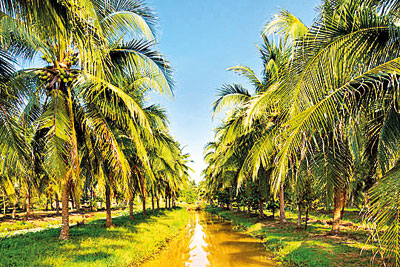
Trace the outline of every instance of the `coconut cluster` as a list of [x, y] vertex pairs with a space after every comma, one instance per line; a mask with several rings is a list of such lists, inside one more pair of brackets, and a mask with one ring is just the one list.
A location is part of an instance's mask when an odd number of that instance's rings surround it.
[[60, 81], [58, 82], [68, 83], [72, 82], [74, 77], [74, 73], [70, 68], [71, 66], [76, 64], [78, 60], [76, 55], [71, 55], [67, 56], [64, 60], [55, 62], [48, 56], [44, 55], [42, 58], [46, 61], [51, 65], [40, 71], [39, 76], [40, 80], [48, 83], [55, 82]]

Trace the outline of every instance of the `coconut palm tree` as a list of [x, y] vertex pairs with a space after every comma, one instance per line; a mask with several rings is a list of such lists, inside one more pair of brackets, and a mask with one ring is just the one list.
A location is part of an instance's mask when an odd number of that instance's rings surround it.
[[[322, 151], [323, 142], [313, 143], [312, 136], [316, 133], [335, 142], [344, 141], [341, 146], [348, 146], [352, 140], [341, 138], [356, 130], [366, 135], [365, 154], [363, 164], [368, 171], [369, 179], [379, 179], [385, 176], [389, 177], [394, 173], [398, 157], [396, 151], [398, 136], [397, 112], [393, 112], [397, 106], [397, 97], [395, 93], [398, 74], [399, 48], [399, 32], [397, 24], [398, 1], [324, 1], [321, 7], [319, 16], [306, 34], [296, 40], [290, 72], [281, 82], [275, 93], [281, 98], [281, 104], [287, 108], [287, 123], [282, 126], [284, 130], [281, 135], [284, 142], [278, 154], [277, 167], [274, 172], [276, 189], [282, 183], [287, 174], [295, 165], [301, 150], [314, 147], [313, 151]], [[385, 235], [381, 242], [385, 255], [392, 253], [397, 259], [395, 245], [397, 239], [392, 235]], [[342, 186], [335, 186], [336, 197], [334, 213], [336, 222], [345, 198]], [[379, 215], [394, 214], [397, 209], [375, 210], [369, 214], [369, 219], [382, 224]], [[376, 209], [387, 200], [375, 189], [383, 187], [378, 186], [371, 190]], [[347, 181], [348, 171], [343, 171], [336, 178], [336, 182]], [[338, 224], [334, 223], [332, 231], [338, 231]], [[342, 128], [339, 135], [334, 131], [337, 127]], [[338, 144], [329, 142], [331, 149]], [[353, 153], [348, 159], [357, 159]], [[341, 162], [341, 158], [335, 158], [335, 162]], [[359, 121], [364, 123], [356, 128]], [[338, 164], [330, 164], [331, 169]]]
[[[237, 66], [229, 69], [247, 78], [254, 88], [254, 95], [250, 95], [241, 85], [227, 85], [223, 87], [217, 100], [214, 104], [214, 112], [219, 112], [228, 107], [234, 108], [234, 120], [235, 124], [228, 132], [230, 136], [225, 143], [233, 147], [233, 140], [247, 136], [250, 142], [243, 142], [248, 146], [247, 153], [243, 153], [243, 148], [238, 149], [245, 157], [236, 169], [240, 170], [238, 173], [238, 186], [247, 177], [252, 177], [255, 179], [260, 175], [259, 170], [269, 173], [269, 169], [273, 167], [272, 163], [278, 147], [273, 143], [279, 133], [279, 125], [283, 123], [285, 118], [280, 111], [278, 98], [272, 99], [274, 91], [285, 73], [290, 61], [291, 44], [285, 39], [278, 42], [270, 42], [265, 34], [262, 34], [264, 45], [259, 49], [263, 62], [264, 70], [262, 79], [258, 78], [250, 68], [243, 66]], [[280, 206], [280, 220], [285, 223], [284, 200], [284, 189], [282, 183], [279, 190]], [[259, 148], [260, 146], [268, 147], [268, 151]], [[283, 13], [287, 16], [291, 13]], [[275, 19], [270, 25], [274, 25]]]
[[[148, 122], [134, 95], [138, 91], [150, 88], [163, 92], [171, 92], [170, 68], [159, 54], [149, 49], [154, 43], [154, 35], [151, 27], [153, 20], [153, 13], [140, 2], [134, 1], [123, 3], [116, 1], [87, 1], [84, 6], [68, 5], [64, 2], [42, 1], [35, 1], [31, 3], [6, 1], [2, 6], [8, 12], [6, 19], [2, 20], [2, 29], [14, 30], [15, 34], [30, 50], [41, 52], [43, 60], [48, 63], [42, 68], [29, 69], [19, 75], [15, 80], [22, 80], [27, 75], [36, 74], [41, 82], [36, 90], [44, 100], [44, 113], [37, 121], [39, 131], [45, 131], [46, 155], [44, 163], [49, 176], [58, 178], [61, 182], [62, 192], [63, 224], [60, 239], [68, 239], [68, 198], [70, 187], [80, 183], [79, 143], [82, 136], [89, 136], [102, 152], [103, 162], [108, 165], [109, 174], [126, 176], [130, 174], [129, 165], [118, 144], [112, 128], [108, 122], [112, 120], [128, 129], [133, 142], [141, 146], [141, 139], [137, 132], [137, 127], [148, 128]], [[51, 20], [47, 20], [48, 14], [53, 14], [52, 19], [57, 20], [57, 24], [50, 24]], [[147, 163], [145, 150], [137, 150], [144, 153], [139, 154]], [[12, 36], [5, 35], [5, 39], [12, 40]], [[26, 27], [31, 21], [35, 27]], [[78, 133], [85, 133], [78, 138]]]

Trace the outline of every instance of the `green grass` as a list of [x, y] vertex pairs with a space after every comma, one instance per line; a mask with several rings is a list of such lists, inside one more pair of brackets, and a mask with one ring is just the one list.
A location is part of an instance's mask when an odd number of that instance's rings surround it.
[[150, 214], [145, 217], [141, 214], [135, 214], [135, 219], [131, 221], [127, 216], [118, 217], [113, 219], [114, 226], [110, 228], [104, 228], [105, 220], [97, 220], [80, 227], [74, 227], [70, 229], [70, 239], [66, 241], [58, 241], [59, 229], [50, 229], [35, 233], [29, 233], [19, 236], [0, 239], [0, 266], [122, 266], [138, 264], [158, 251], [161, 247], [165, 246], [169, 239], [175, 236], [188, 222], [189, 214], [185, 209], [178, 208], [174, 210], [163, 210]]
[[274, 221], [268, 220], [261, 221], [257, 218], [233, 211], [229, 211], [219, 208], [208, 207], [206, 210], [219, 215], [231, 221], [233, 225], [250, 235], [262, 238], [267, 249], [273, 252], [276, 260], [286, 266], [381, 266], [381, 262], [377, 261], [372, 264], [370, 260], [373, 252], [373, 246], [365, 244], [369, 234], [364, 230], [355, 230], [361, 221], [359, 216], [355, 216], [356, 212], [348, 214], [344, 216], [346, 222], [351, 222], [354, 226], [344, 228], [339, 235], [330, 235], [331, 227], [319, 221], [330, 219], [329, 215], [316, 213], [312, 213], [310, 217], [313, 221], [309, 223], [308, 231], [297, 229], [295, 223], [297, 218], [295, 213], [289, 211], [286, 213], [288, 221], [286, 224], [279, 224], [278, 220]]
[[[15, 231], [32, 229], [37, 228], [49, 228], [61, 225], [61, 215], [52, 217], [53, 218], [42, 217], [41, 215], [37, 216], [35, 213], [35, 217], [29, 218], [21, 217], [17, 219], [12, 219], [0, 223], [0, 238], [6, 236], [7, 234], [11, 234]], [[89, 212], [93, 215], [84, 219], [86, 223], [96, 220], [106, 218], [105, 210], [100, 212]], [[74, 215], [70, 215], [70, 224], [73, 225], [77, 223], [82, 221], [83, 217], [77, 213]], [[123, 210], [113, 210], [112, 212], [113, 216], [119, 216], [124, 213], [127, 213]], [[135, 210], [139, 210], [137, 207]]]

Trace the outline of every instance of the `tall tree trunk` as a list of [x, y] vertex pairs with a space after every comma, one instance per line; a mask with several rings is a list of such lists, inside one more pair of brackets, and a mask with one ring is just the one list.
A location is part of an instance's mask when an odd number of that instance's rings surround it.
[[91, 186], [90, 191], [91, 196], [90, 197], [90, 211], [93, 211], [93, 207], [95, 203], [94, 202], [94, 193], [93, 186]]
[[342, 207], [344, 200], [344, 191], [343, 189], [335, 188], [334, 191], [334, 205], [332, 231], [334, 233], [338, 233], [340, 230], [340, 221], [342, 209], [344, 207]]
[[134, 219], [133, 214], [133, 198], [130, 198], [129, 201], [129, 217], [132, 221]]
[[50, 208], [53, 212], [54, 210], [53, 201], [52, 194], [50, 196]]
[[309, 213], [309, 208], [307, 205], [306, 212], [305, 226], [305, 230], [307, 230], [308, 221]]
[[59, 239], [63, 240], [67, 240], [69, 237], [69, 183], [67, 183], [63, 186], [62, 190], [62, 194], [61, 198], [62, 204], [62, 226]]
[[325, 210], [327, 214], [330, 213], [330, 197], [329, 199], [328, 194], [326, 191], [325, 198]]
[[142, 196], [142, 202], [143, 214], [146, 215], [146, 197], [144, 196]]
[[232, 201], [233, 203], [232, 198], [232, 189], [230, 186], [228, 190], [229, 194], [229, 210], [232, 211], [233, 209], [233, 208]]
[[45, 211], [48, 211], [49, 210], [48, 205], [49, 207], [49, 199], [47, 194], [46, 193], [46, 198]]
[[350, 207], [354, 207], [354, 199], [355, 197], [353, 192], [351, 195], [349, 206], [350, 204]]
[[107, 181], [105, 185], [106, 203], [106, 227], [108, 227], [112, 226], [111, 206], [111, 193], [110, 186], [108, 182]]
[[60, 205], [58, 195], [59, 194], [55, 193], [56, 210], [56, 216], [59, 216], [60, 214], [59, 209], [60, 211]]
[[168, 197], [165, 195], [164, 199], [165, 203], [165, 209], [169, 208], [168, 207]]
[[160, 201], [158, 196], [156, 196], [156, 198], [157, 210], [161, 209], [160, 208]]
[[154, 196], [152, 193], [152, 199], [151, 197], [152, 205], [152, 210], [154, 213]]
[[16, 197], [13, 204], [12, 218], [15, 219], [16, 217], [16, 211], [20, 197], [20, 191], [17, 191], [16, 193]]
[[31, 215], [31, 196], [29, 188], [26, 194], [26, 217], [30, 217]]
[[146, 215], [146, 203], [147, 193], [145, 177], [142, 175], [140, 175], [140, 183], [142, 190], [142, 195], [141, 195], [143, 210], [143, 214]]
[[80, 199], [75, 196], [74, 200], [75, 198], [75, 204], [77, 205], [75, 205], [77, 213], [78, 212], [80, 212], [81, 208], [81, 206]]
[[3, 194], [3, 214], [5, 217], [6, 213], [6, 201], [5, 194]]
[[263, 210], [264, 206], [263, 208], [264, 203], [263, 200], [260, 199], [259, 204], [259, 218], [261, 219], [265, 218], [265, 215]]
[[340, 219], [343, 219], [343, 216], [345, 208], [347, 204], [347, 191], [345, 188], [343, 191], [343, 199], [341, 212]]
[[249, 204], [248, 202], [247, 207], [247, 214], [250, 214], [251, 212], [250, 202]]
[[284, 187], [283, 182], [281, 182], [279, 195], [280, 203], [280, 222], [282, 223], [286, 222], [285, 214], [285, 210], [284, 195]]
[[16, 210], [19, 198], [19, 195], [17, 194], [16, 198], [13, 204], [12, 218], [15, 219], [16, 215]]
[[301, 227], [301, 215], [302, 215], [301, 211], [301, 207], [302, 206], [298, 205], [298, 209], [297, 228], [300, 229]]
[[74, 197], [73, 195], [75, 194], [72, 193], [73, 187], [71, 191], [70, 189], [70, 198], [72, 206], [72, 210], [76, 209], [75, 208], [75, 204]]

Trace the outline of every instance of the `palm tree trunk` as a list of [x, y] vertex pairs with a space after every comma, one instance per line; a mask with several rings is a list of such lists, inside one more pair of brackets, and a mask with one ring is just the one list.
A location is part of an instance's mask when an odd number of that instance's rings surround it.
[[49, 210], [48, 205], [49, 207], [49, 199], [47, 194], [46, 193], [46, 198], [45, 211], [48, 211]]
[[16, 198], [13, 204], [12, 218], [14, 219], [16, 215], [16, 210], [19, 199], [19, 194], [17, 194]]
[[301, 208], [299, 204], [298, 207], [298, 213], [297, 224], [297, 228], [300, 229], [301, 227], [301, 214], [302, 216], [301, 212]]
[[58, 196], [57, 192], [55, 195], [56, 209], [56, 216], [59, 216], [60, 214], [59, 209], [60, 211], [60, 205], [58, 197]]
[[247, 207], [247, 214], [250, 214], [251, 212], [250, 202], [249, 204], [248, 202]]
[[343, 189], [335, 188], [334, 191], [334, 205], [332, 231], [334, 233], [338, 233], [340, 230], [340, 221], [342, 209], [344, 207], [342, 207], [344, 199], [344, 191]]
[[344, 190], [343, 193], [344, 194], [343, 197], [342, 207], [341, 212], [340, 219], [343, 219], [343, 216], [345, 208], [347, 204], [347, 190]]
[[72, 190], [74, 189], [70, 190], [70, 198], [72, 206], [72, 210], [76, 209], [75, 208], [75, 204], [74, 197], [72, 193]]
[[229, 194], [229, 207], [228, 207], [231, 212], [233, 210], [232, 201], [232, 189], [230, 186], [228, 190]]
[[154, 213], [154, 196], [152, 193], [152, 200], [151, 198], [152, 204], [152, 210]]
[[166, 196], [166, 208], [169, 208], [169, 198], [170, 197]]
[[60, 234], [59, 239], [63, 240], [67, 240], [69, 237], [69, 192], [69, 188], [68, 183], [67, 183], [63, 186], [61, 199], [62, 203], [62, 226]]
[[53, 212], [54, 210], [53, 201], [52, 194], [50, 194], [50, 208]]
[[161, 209], [160, 208], [160, 201], [158, 196], [156, 196], [156, 198], [157, 210]]
[[263, 211], [263, 207], [264, 203], [263, 200], [260, 199], [259, 204], [259, 218], [261, 219], [265, 217], [265, 215]]
[[284, 195], [284, 189], [283, 182], [281, 182], [279, 195], [280, 203], [280, 222], [282, 223], [286, 222], [285, 213]]
[[133, 198], [130, 198], [129, 201], [129, 217], [132, 221], [134, 219], [133, 214]]
[[106, 227], [108, 227], [112, 226], [111, 206], [111, 200], [110, 198], [111, 192], [109, 184], [106, 182], [105, 188], [106, 200]]
[[143, 215], [146, 215], [146, 197], [144, 196], [142, 196], [142, 201]]
[[19, 202], [20, 196], [20, 191], [17, 191], [16, 193], [16, 197], [13, 204], [12, 218], [14, 219], [16, 216], [16, 210]]
[[305, 226], [305, 230], [307, 230], [308, 221], [309, 213], [309, 208], [307, 205], [306, 212]]
[[6, 205], [5, 192], [3, 195], [3, 214], [5, 217], [6, 213]]
[[29, 188], [26, 194], [26, 217], [30, 217], [31, 215], [31, 198], [29, 190], [30, 192]]
[[75, 198], [76, 207], [76, 211], [79, 212], [81, 208], [80, 201], [80, 199], [75, 196], [74, 198]]
[[93, 211], [94, 201], [93, 203], [94, 197], [94, 193], [93, 186], [91, 186], [90, 191], [90, 211]]
[[355, 198], [354, 193], [352, 193], [351, 196], [349, 205], [350, 207], [354, 207], [354, 196]]

